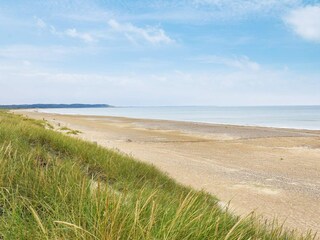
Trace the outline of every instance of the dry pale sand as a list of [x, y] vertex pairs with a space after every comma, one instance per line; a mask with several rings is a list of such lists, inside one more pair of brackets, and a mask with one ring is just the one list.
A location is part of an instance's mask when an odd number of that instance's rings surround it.
[[40, 119], [44, 118], [56, 126], [65, 126], [84, 132], [79, 136], [84, 139], [97, 142], [103, 146], [110, 148], [116, 148], [141, 160], [153, 164], [180, 182], [198, 189], [203, 189], [215, 195], [224, 203], [231, 201], [230, 205], [232, 210], [239, 214], [246, 214], [253, 210], [269, 219], [276, 217], [281, 221], [285, 221], [285, 226], [297, 228], [301, 231], [309, 229], [320, 232], [320, 131], [315, 131], [221, 125], [168, 121], [136, 119], [114, 117], [76, 116], [38, 113], [34, 111], [17, 111], [30, 117]]

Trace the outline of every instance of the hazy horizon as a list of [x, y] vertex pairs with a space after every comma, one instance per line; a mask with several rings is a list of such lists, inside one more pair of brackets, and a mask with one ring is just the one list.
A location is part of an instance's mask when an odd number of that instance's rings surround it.
[[91, 105], [98, 105], [103, 104], [110, 105], [107, 107], [125, 107], [123, 108], [130, 107], [134, 107], [132, 108], [138, 107], [142, 107], [140, 108], [147, 107], [197, 107], [223, 107], [221, 108], [228, 107], [278, 107], [320, 107], [320, 104], [294, 105], [293, 104], [289, 105], [238, 105], [115, 105], [108, 103], [101, 102], [99, 103], [93, 102], [89, 103], [83, 102], [70, 102], [68, 103], [54, 102], [52, 103], [27, 103], [7, 104], [0, 104], [1, 107], [1, 105], [5, 106], [16, 105], [16, 106], [23, 105], [72, 105], [76, 104]]

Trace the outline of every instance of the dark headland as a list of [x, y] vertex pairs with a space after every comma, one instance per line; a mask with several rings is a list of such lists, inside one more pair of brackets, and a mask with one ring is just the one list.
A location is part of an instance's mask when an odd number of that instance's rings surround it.
[[105, 104], [81, 104], [75, 103], [77, 104], [28, 104], [10, 105], [0, 105], [0, 109], [27, 109], [46, 108], [103, 108], [112, 107], [111, 105]]

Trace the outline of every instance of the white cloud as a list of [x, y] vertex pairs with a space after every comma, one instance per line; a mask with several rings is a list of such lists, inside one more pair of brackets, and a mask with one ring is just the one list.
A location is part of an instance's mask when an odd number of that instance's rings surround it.
[[41, 29], [45, 29], [47, 26], [47, 25], [43, 19], [42, 21], [42, 19], [35, 16], [34, 17], [34, 18], [36, 22], [37, 27]]
[[156, 27], [152, 27], [142, 28], [135, 26], [134, 25], [130, 23], [126, 23], [122, 24], [118, 22], [112, 19], [108, 21], [109, 26], [115, 31], [124, 34], [128, 39], [132, 41], [140, 39], [144, 39], [144, 40], [153, 44], [163, 43], [168, 44], [174, 42], [169, 36], [167, 36], [164, 30], [160, 28]]
[[206, 63], [219, 64], [221, 64], [230, 67], [242, 70], [248, 70], [257, 71], [261, 69], [261, 68], [260, 64], [251, 60], [246, 56], [238, 56], [230, 58], [226, 57], [217, 56], [213, 55], [208, 55], [210, 56], [204, 56], [193, 59], [199, 61]]
[[34, 16], [34, 18], [36, 21], [36, 26], [41, 29], [43, 30], [47, 30], [49, 32], [54, 35], [61, 36], [65, 36], [73, 38], [77, 38], [83, 41], [88, 43], [93, 42], [97, 41], [96, 40], [92, 34], [87, 32], [80, 32], [75, 28], [71, 28], [64, 31], [58, 31], [53, 25], [49, 25], [42, 19], [36, 16]]
[[307, 40], [316, 42], [320, 42], [320, 5], [317, 5], [313, 6], [306, 6], [301, 8], [295, 9], [291, 11], [284, 17], [284, 21], [291, 27], [296, 34], [303, 38]]
[[60, 34], [53, 25], [50, 25], [50, 30], [49, 30], [51, 34], [57, 35], [61, 35]]
[[86, 42], [94, 42], [95, 40], [91, 34], [87, 33], [81, 33], [79, 32], [74, 28], [70, 29], [68, 29], [65, 31], [65, 35], [66, 35], [73, 38], [78, 38]]

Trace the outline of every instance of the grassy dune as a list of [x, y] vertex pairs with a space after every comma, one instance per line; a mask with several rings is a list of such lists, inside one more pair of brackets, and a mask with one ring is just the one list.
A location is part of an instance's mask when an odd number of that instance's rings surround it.
[[113, 151], [105, 149], [94, 144], [72, 138], [64, 134], [53, 131], [46, 122], [28, 119], [5, 112], [0, 112], [0, 239], [138, 239], [313, 239], [314, 235], [308, 234], [301, 236], [294, 232], [284, 231], [278, 224], [268, 224], [258, 221], [252, 214], [241, 220], [219, 207], [215, 198], [208, 194], [196, 191], [180, 185], [154, 167]]

